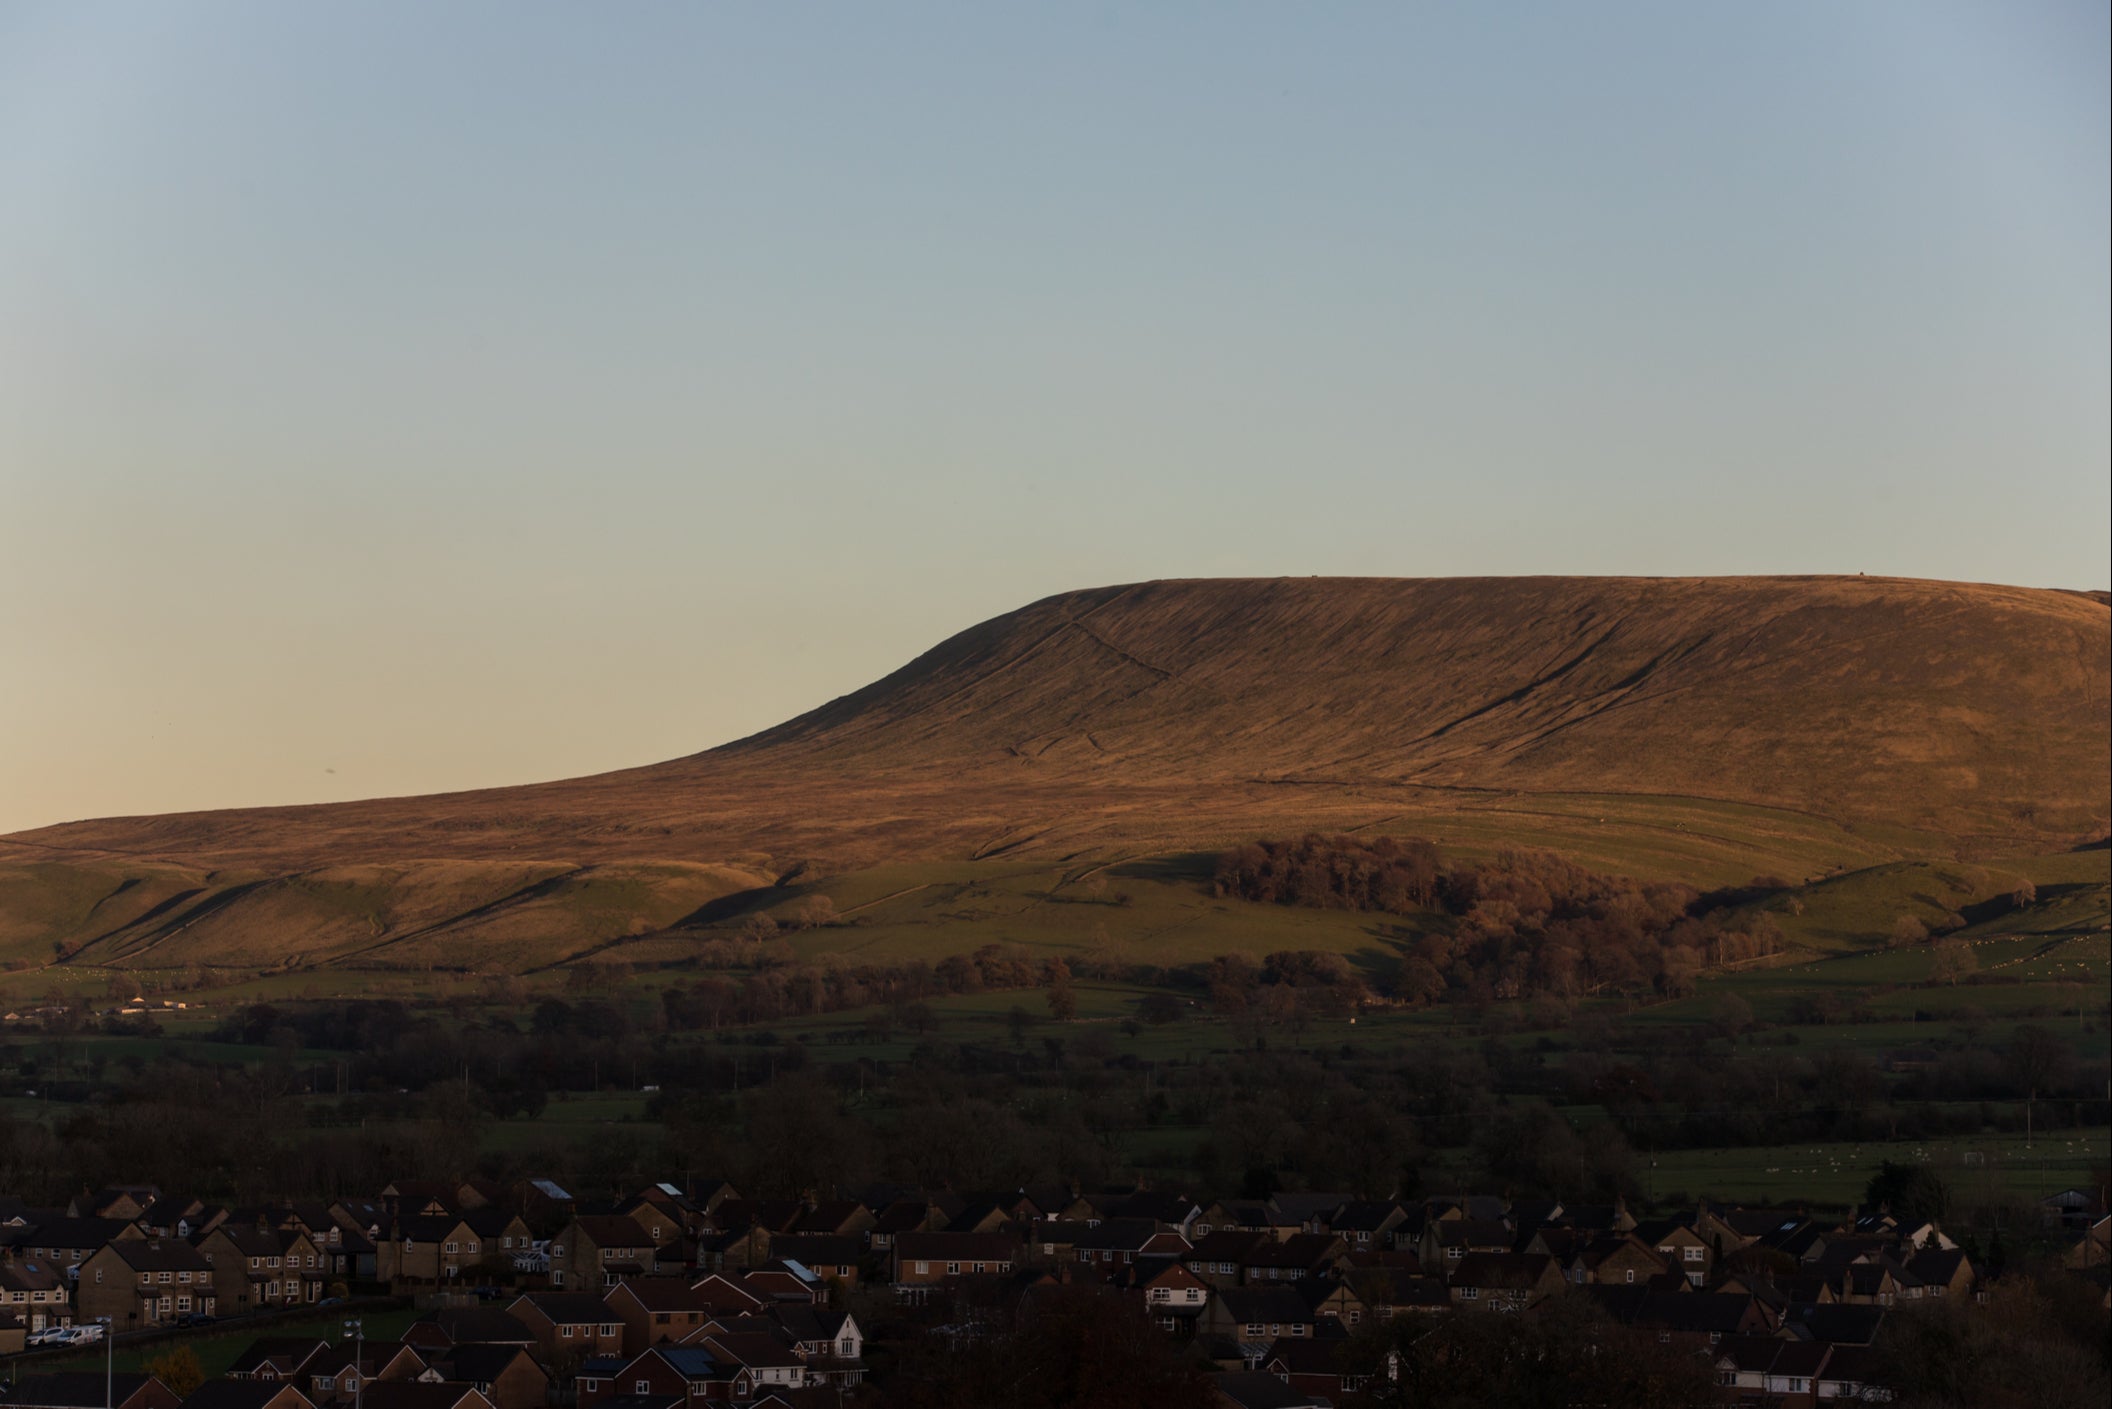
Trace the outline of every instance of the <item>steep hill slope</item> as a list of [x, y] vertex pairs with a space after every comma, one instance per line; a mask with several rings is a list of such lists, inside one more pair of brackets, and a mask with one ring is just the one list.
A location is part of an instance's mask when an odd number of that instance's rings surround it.
[[[712, 871], [652, 880], [655, 925], [673, 905], [803, 861], [834, 872], [887, 862], [1162, 853], [1310, 826], [1435, 830], [1491, 845], [1514, 833], [1668, 874], [1844, 865], [1958, 848], [2043, 848], [2102, 833], [2112, 812], [2112, 612], [2091, 594], [1893, 579], [1533, 579], [1168, 581], [1064, 593], [966, 630], [873, 685], [752, 738], [683, 760], [561, 783], [435, 797], [82, 822], [0, 839], [0, 864], [19, 873], [0, 889], [0, 942], [83, 941], [89, 924], [64, 919], [129, 877], [132, 891], [177, 890], [174, 867], [206, 895], [257, 884], [288, 925], [286, 878], [328, 868], [381, 867], [392, 895], [444, 872], [486, 920], [513, 867], [535, 869], [538, 903], [601, 867], [703, 863]], [[246, 893], [219, 901], [221, 927], [254, 901]]]

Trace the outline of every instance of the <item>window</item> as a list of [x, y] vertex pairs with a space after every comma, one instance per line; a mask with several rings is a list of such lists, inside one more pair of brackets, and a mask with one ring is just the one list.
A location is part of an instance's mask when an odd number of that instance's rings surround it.
[[641, 1378], [634, 1381], [634, 1392], [641, 1395], [649, 1394], [651, 1387], [649, 1380]]
[[1631, 1268], [1625, 1270], [1625, 1282], [1632, 1283], [1635, 1281], [1635, 1270]]
[[928, 1263], [924, 1261], [918, 1261], [914, 1263], [914, 1272], [921, 1275], [928, 1274]]
[[612, 1337], [620, 1334], [620, 1327], [613, 1323], [606, 1323], [599, 1326], [599, 1333], [605, 1337]]
[[568, 1324], [560, 1327], [560, 1333], [562, 1338], [572, 1338], [574, 1334], [574, 1328]]
[[946, 1265], [946, 1271], [948, 1275], [958, 1275], [960, 1270], [960, 1264], [956, 1261], [949, 1261]]
[[1470, 1300], [1479, 1299], [1481, 1289], [1471, 1286], [1465, 1286], [1460, 1288], [1461, 1299]]
[[1705, 1260], [1705, 1249], [1701, 1247], [1688, 1247], [1683, 1250], [1684, 1260], [1688, 1262], [1701, 1262]]

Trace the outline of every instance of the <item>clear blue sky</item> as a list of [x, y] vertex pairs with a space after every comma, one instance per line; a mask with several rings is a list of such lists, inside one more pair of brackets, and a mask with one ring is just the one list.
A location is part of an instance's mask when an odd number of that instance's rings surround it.
[[1057, 589], [1169, 575], [1860, 572], [2104, 587], [2111, 553], [2106, 5], [2089, 2], [1485, 5], [112, 4], [0, 2], [0, 829], [101, 813], [350, 797], [558, 777], [696, 751], [858, 686], [959, 627]]

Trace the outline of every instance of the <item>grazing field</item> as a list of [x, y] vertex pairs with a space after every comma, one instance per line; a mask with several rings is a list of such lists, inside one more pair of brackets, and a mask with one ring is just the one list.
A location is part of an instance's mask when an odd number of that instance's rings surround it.
[[1780, 1201], [1846, 1204], [1859, 1202], [1882, 1161], [1931, 1167], [1961, 1198], [1994, 1200], [1998, 1195], [2030, 1200], [2075, 1185], [2089, 1185], [2108, 1160], [2108, 1131], [2098, 1128], [2041, 1131], [2028, 1145], [2021, 1134], [2007, 1133], [1917, 1141], [1801, 1143], [1781, 1146], [1661, 1151], [1647, 1156], [1648, 1184], [1653, 1198], [1677, 1193], [1732, 1202], [1765, 1203]]

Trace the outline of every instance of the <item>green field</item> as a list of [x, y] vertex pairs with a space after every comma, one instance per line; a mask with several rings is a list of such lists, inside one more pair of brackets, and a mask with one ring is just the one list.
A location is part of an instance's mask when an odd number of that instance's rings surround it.
[[1733, 1202], [1805, 1201], [1840, 1204], [1857, 1202], [1882, 1161], [1929, 1165], [1961, 1198], [1987, 1198], [2000, 1193], [2029, 1199], [2089, 1181], [2108, 1159], [2108, 1132], [2102, 1128], [2040, 1131], [2028, 1146], [2022, 1134], [1988, 1134], [1921, 1141], [1801, 1144], [1784, 1146], [1663, 1151], [1646, 1157], [1650, 1192], [1658, 1199], [1675, 1192]]
[[[118, 1373], [138, 1373], [148, 1361], [164, 1356], [180, 1344], [194, 1351], [208, 1380], [219, 1377], [256, 1340], [267, 1337], [315, 1337], [335, 1343], [342, 1338], [344, 1321], [350, 1316], [361, 1320], [366, 1339], [378, 1341], [398, 1339], [421, 1315], [408, 1306], [375, 1307], [363, 1306], [224, 1329], [213, 1327], [138, 1344], [117, 1344], [113, 1366]], [[100, 1349], [78, 1355], [36, 1361], [33, 1374], [103, 1370], [107, 1353]]]

